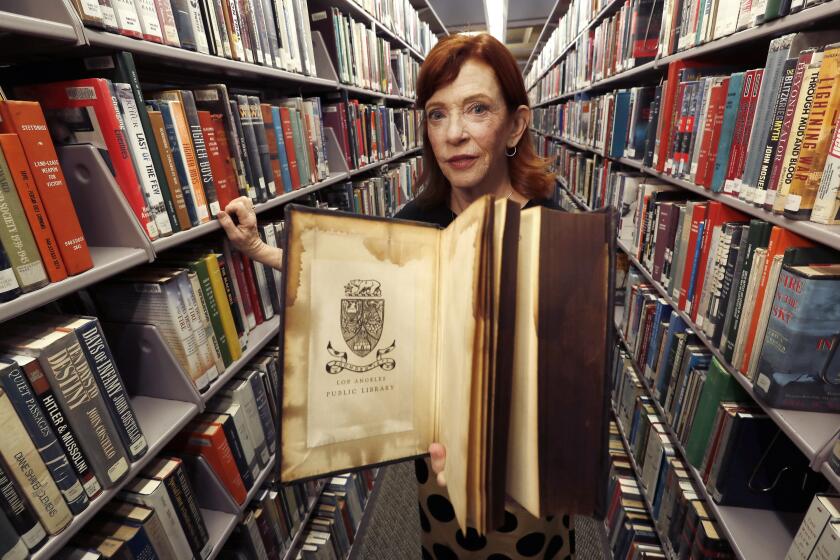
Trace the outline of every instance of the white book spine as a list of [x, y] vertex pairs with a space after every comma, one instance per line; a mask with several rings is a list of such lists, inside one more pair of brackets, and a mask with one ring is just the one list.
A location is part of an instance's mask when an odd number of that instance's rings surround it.
[[189, 321], [189, 326], [196, 343], [197, 354], [199, 361], [202, 377], [206, 378], [208, 383], [217, 377], [217, 372], [205, 331], [199, 315], [198, 305], [194, 295], [190, 281], [186, 274], [180, 274], [177, 280], [177, 283], [181, 298], [183, 302], [187, 317]]
[[128, 141], [133, 162], [155, 224], [161, 235], [166, 236], [172, 233], [172, 227], [166, 208], [160, 184], [157, 177], [149, 148], [142, 125], [131, 86], [128, 84], [114, 83], [115, 88], [125, 124]]
[[206, 54], [210, 54], [209, 45], [205, 31], [200, 10], [198, 3], [199, 0], [189, 0], [189, 15], [198, 52]]
[[[199, 310], [199, 316], [208, 340], [208, 345], [218, 373], [224, 372], [225, 368], [221, 353], [220, 347], [211, 323], [209, 313], [205, 303], [200, 282], [196, 273], [190, 272], [188, 276], [190, 281], [194, 297], [197, 303]], [[211, 377], [211, 381], [215, 380], [217, 376]]]
[[154, 0], [134, 0], [137, 14], [139, 19], [143, 35], [148, 40], [156, 40], [163, 43], [163, 34]]
[[809, 560], [834, 560], [840, 557], [840, 523], [832, 522], [826, 527], [814, 548]]
[[142, 35], [142, 30], [140, 22], [133, 0], [111, 0], [111, 4], [116, 18], [117, 26], [122, 30]]
[[[132, 488], [119, 494], [120, 498], [130, 503], [143, 506], [153, 510], [159, 516], [164, 528], [167, 537], [178, 558], [192, 558], [193, 554], [179, 519], [163, 482], [143, 479], [138, 479]], [[148, 488], [153, 490], [149, 491], [135, 492], [131, 489], [144, 485]]]
[[233, 389], [229, 385], [223, 389], [221, 393], [230, 398], [231, 402], [239, 406], [241, 415], [244, 421], [243, 426], [247, 433], [256, 455], [257, 461], [261, 468], [268, 464], [270, 457], [267, 446], [265, 442], [265, 438], [259, 418], [259, 413], [251, 391], [247, 383], [237, 380]]
[[839, 222], [838, 215], [840, 210], [838, 196], [840, 192], [840, 127], [835, 123], [834, 131], [829, 151], [816, 197], [810, 221], [823, 224], [835, 224]]
[[79, 7], [82, 11], [84, 16], [93, 19], [100, 20], [104, 19], [103, 11], [98, 1], [99, 0], [80, 0], [78, 4]]

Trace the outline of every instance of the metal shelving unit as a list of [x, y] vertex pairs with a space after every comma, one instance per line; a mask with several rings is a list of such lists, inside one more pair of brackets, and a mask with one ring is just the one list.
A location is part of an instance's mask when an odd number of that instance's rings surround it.
[[668, 183], [693, 192], [711, 200], [715, 200], [749, 215], [789, 230], [801, 236], [840, 251], [840, 225], [823, 225], [808, 221], [792, 220], [782, 215], [772, 213], [733, 196], [721, 193], [716, 193], [682, 179], [676, 178], [647, 166], [636, 160], [606, 156], [600, 151], [590, 146], [566, 139], [559, 136], [537, 132], [582, 151], [587, 151], [599, 156], [607, 158], [637, 170]]
[[[685, 451], [667, 419], [665, 412], [659, 403], [653, 396], [617, 324], [615, 331], [622, 345], [627, 352], [642, 388], [654, 406], [666, 429], [671, 442], [694, 482], [694, 486], [716, 519], [738, 557], [743, 560], [754, 559], [784, 558], [802, 519], [804, 514], [791, 514], [767, 510], [717, 505], [708, 493], [699, 472], [687, 460]], [[623, 429], [618, 419], [616, 421], [624, 439]], [[756, 540], [755, 535], [760, 533], [763, 537]], [[645, 493], [645, 501], [649, 503], [649, 498]], [[625, 445], [630, 448], [625, 438]], [[672, 550], [668, 556], [673, 556]], [[645, 489], [640, 485], [644, 494]]]
[[[765, 40], [788, 32], [806, 29], [823, 20], [840, 16], [840, 3], [832, 1], [805, 8], [798, 12], [781, 17], [751, 28], [663, 57], [659, 57], [654, 60], [639, 66], [625, 70], [605, 79], [594, 82], [588, 86], [558, 97], [554, 101], [580, 93], [603, 89], [611, 84], [628, 79], [643, 73], [665, 69], [669, 63], [690, 58], [700, 57], [738, 47], [748, 43]], [[564, 57], [574, 44], [576, 37], [542, 73], [532, 85], [528, 87], [529, 91]]]
[[[814, 470], [820, 470], [840, 427], [840, 414], [834, 414], [777, 409], [767, 406], [757, 399], [756, 401], [761, 407], [809, 459]], [[652, 285], [660, 295], [680, 316], [725, 369], [743, 388], [748, 395], [755, 400], [752, 382], [734, 368], [725, 359], [716, 346], [708, 339], [687, 314], [683, 312], [660, 283], [654, 279], [636, 258], [632, 251], [618, 240], [617, 245], [628, 257], [630, 261], [643, 275], [648, 283]]]
[[[272, 87], [306, 88], [316, 92], [341, 91], [395, 103], [411, 103], [411, 98], [348, 86], [324, 77], [302, 75], [270, 67], [232, 60], [139, 40], [83, 27], [69, 0], [34, 2], [26, 0], [0, 0], [0, 46], [12, 45], [0, 59], [11, 62], [28, 58], [29, 54], [54, 53], [62, 56], [119, 50], [135, 53], [141, 71], [185, 71], [199, 80], [233, 79], [268, 84]], [[127, 346], [129, 355], [155, 354], [153, 361], [164, 366], [154, 371], [138, 371], [147, 366], [122, 360], [120, 368], [139, 423], [150, 447], [143, 457], [131, 464], [125, 477], [116, 485], [102, 493], [62, 531], [32, 555], [33, 560], [45, 560], [57, 554], [89, 520], [166, 448], [175, 436], [203, 410], [208, 400], [269, 343], [277, 339], [280, 319], [276, 316], [251, 331], [243, 355], [226, 369], [204, 394], [199, 394], [189, 377], [178, 367], [154, 326], [134, 326], [109, 342], [117, 360]], [[152, 242], [145, 237], [122, 196], [121, 190], [94, 148], [73, 148], [58, 153], [74, 199], [98, 201], [77, 210], [90, 246], [93, 269], [0, 304], [0, 323], [154, 259], [156, 254], [221, 229], [216, 220]], [[214, 547], [210, 558], [216, 558], [246, 507], [272, 473], [277, 456], [273, 456], [249, 492], [246, 503], [224, 511], [200, 505]], [[256, 205], [255, 211], [263, 213], [302, 196], [374, 170], [421, 150], [415, 147], [355, 170], [335, 171], [325, 180]], [[340, 5], [359, 19], [373, 24], [378, 34], [396, 45], [407, 48], [415, 58], [422, 61], [423, 56], [401, 38], [366, 13], [351, 0], [339, 0]], [[222, 490], [211, 490], [218, 501], [233, 500]], [[103, 224], [89, 230], [91, 216]], [[147, 388], [150, 394], [135, 394], [137, 387]]]

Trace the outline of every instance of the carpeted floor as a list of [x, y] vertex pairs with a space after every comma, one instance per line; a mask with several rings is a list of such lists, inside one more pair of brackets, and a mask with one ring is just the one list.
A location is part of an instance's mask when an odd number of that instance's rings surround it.
[[[357, 543], [358, 550], [354, 550], [354, 559], [371, 560], [412, 560], [420, 558], [420, 531], [417, 504], [417, 488], [412, 461], [387, 467], [381, 481], [382, 487], [370, 513], [373, 516], [361, 541]], [[600, 560], [610, 558], [602, 523], [583, 517], [576, 517], [575, 525], [576, 560]]]

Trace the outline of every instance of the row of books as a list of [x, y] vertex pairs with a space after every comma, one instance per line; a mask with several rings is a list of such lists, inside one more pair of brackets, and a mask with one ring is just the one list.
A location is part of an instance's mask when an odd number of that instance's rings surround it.
[[[668, 0], [664, 2], [649, 0], [625, 0], [621, 2], [584, 0], [572, 2], [525, 78], [529, 88], [536, 84], [545, 71], [557, 62], [557, 58], [567, 47], [573, 44], [567, 55], [567, 78], [563, 88], [549, 87], [542, 90], [537, 100], [544, 100], [568, 91], [582, 88], [602, 79], [660, 57], [664, 57], [756, 26], [819, 3], [800, 0], [789, 2], [772, 1], [764, 2], [710, 0]], [[616, 6], [616, 11], [593, 27], [589, 25], [593, 17]], [[558, 74], [542, 78], [559, 85]]]
[[357, 3], [367, 12], [385, 27], [403, 39], [422, 54], [428, 53], [437, 41], [437, 37], [431, 30], [429, 24], [419, 19], [419, 11], [413, 7], [409, 0], [361, 0]]
[[[203, 0], [196, 2], [185, 0], [124, 0], [104, 2], [75, 0], [73, 4], [86, 26], [105, 30], [134, 38], [244, 62], [259, 64], [311, 76], [317, 75], [312, 36], [312, 23], [319, 21], [317, 8], [310, 9], [307, 0]], [[396, 24], [408, 42], [425, 54], [434, 42], [427, 24], [420, 22], [416, 12], [406, 0], [389, 4], [395, 10], [397, 18], [389, 18]], [[375, 28], [371, 25], [370, 31], [375, 33]]]
[[0, 412], [4, 433], [0, 441], [0, 510], [31, 552], [41, 547], [49, 536], [61, 532], [103, 492], [122, 481], [128, 474], [131, 464], [147, 453], [149, 447], [99, 321], [96, 317], [34, 314], [22, 320], [4, 324], [0, 365]]
[[324, 190], [324, 195], [330, 208], [359, 214], [392, 217], [405, 204], [417, 194], [419, 177], [422, 172], [422, 156], [416, 156], [397, 163], [369, 178], [332, 186]]
[[296, 556], [298, 560], [308, 559], [341, 560], [348, 558], [361, 523], [363, 514], [373, 487], [378, 469], [366, 469], [359, 472], [332, 477], [327, 483], [324, 491], [321, 495], [311, 517], [303, 529], [302, 544]]
[[645, 506], [642, 493], [628, 454], [622, 442], [618, 427], [614, 421], [609, 422], [609, 450], [610, 466], [607, 496], [609, 507], [604, 521], [612, 558], [623, 560], [650, 560], [666, 558], [652, 520]]
[[[184, 373], [189, 376], [199, 392], [207, 391], [234, 360], [238, 359], [247, 343], [249, 332], [264, 322], [273, 318], [279, 309], [280, 275], [278, 270], [252, 260], [237, 251], [225, 239], [221, 250], [207, 249], [199, 246], [174, 253], [166, 253], [153, 264], [136, 268], [106, 280], [90, 289], [89, 311], [110, 322], [154, 324]], [[272, 223], [258, 224], [259, 235], [271, 246], [279, 246], [278, 240], [284, 233], [282, 222]]]
[[322, 491], [325, 481], [319, 480], [299, 484], [279, 486], [273, 483], [265, 485], [255, 496], [253, 501], [244, 512], [242, 520], [238, 522], [231, 536], [219, 553], [219, 558], [258, 560], [269, 558], [284, 558], [290, 551], [295, 537], [301, 529], [304, 520], [314, 501]]
[[[678, 457], [696, 470], [709, 496], [717, 505], [783, 511], [804, 512], [815, 492], [827, 488], [825, 478], [810, 469], [808, 460], [770, 418], [753, 402], [737, 382], [705, 348], [684, 331], [671, 335], [670, 328], [654, 341], [646, 333], [653, 330], [655, 306], [647, 307], [644, 291], [647, 287], [641, 282], [631, 297], [642, 300], [639, 313], [628, 318], [624, 326], [636, 338], [626, 339], [628, 351], [618, 348], [614, 374], [616, 406], [619, 418], [629, 429], [628, 437], [643, 475], [643, 485], [654, 502], [664, 457]], [[661, 359], [650, 368], [646, 358], [652, 346], [661, 342], [654, 353], [663, 348]], [[786, 480], [774, 481], [781, 468], [792, 475]], [[632, 332], [639, 325], [647, 330]], [[638, 281], [631, 273], [630, 282]], [[755, 488], [767, 489], [756, 493]]]
[[840, 179], [834, 169], [839, 165], [837, 111], [840, 106], [840, 88], [835, 87], [840, 69], [840, 44], [825, 44], [837, 34], [815, 32], [783, 36], [772, 41], [765, 68], [727, 74], [712, 66], [680, 61], [669, 66], [668, 79], [662, 86], [617, 91], [597, 98], [570, 101], [553, 113], [546, 113], [543, 121], [559, 134], [603, 150], [608, 156], [636, 158], [645, 165], [716, 192], [722, 192], [792, 219], [831, 224], [840, 222]]
[[[630, 174], [615, 174], [627, 213], [621, 220], [619, 238], [669, 296], [669, 301], [692, 319], [691, 328], [706, 338], [735, 369], [754, 383], [755, 396], [771, 407], [829, 412], [840, 410], [840, 393], [836, 388], [833, 348], [840, 320], [835, 308], [840, 296], [840, 255], [782, 228], [747, 216], [715, 201], [695, 200], [684, 191]], [[635, 195], [624, 189], [632, 190], [638, 185]]]
[[325, 4], [321, 10], [312, 13], [312, 29], [321, 34], [340, 82], [388, 94], [398, 92], [404, 96], [414, 97], [419, 64], [406, 50], [392, 50], [391, 45], [387, 40], [377, 36], [374, 24], [368, 26], [343, 13], [336, 7]]
[[840, 557], [840, 497], [818, 494], [814, 498], [794, 538], [785, 560], [816, 560]]

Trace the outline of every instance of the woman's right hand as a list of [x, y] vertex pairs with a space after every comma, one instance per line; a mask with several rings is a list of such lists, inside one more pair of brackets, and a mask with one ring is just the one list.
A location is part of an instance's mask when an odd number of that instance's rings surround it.
[[430, 460], [432, 469], [436, 476], [437, 483], [441, 487], [445, 487], [446, 483], [444, 471], [446, 460], [446, 450], [444, 445], [439, 443], [431, 443], [429, 447]]
[[[260, 238], [257, 228], [257, 219], [251, 199], [245, 196], [240, 196], [229, 203], [224, 210], [217, 213], [217, 218], [234, 247], [242, 253], [252, 259], [280, 270], [282, 261], [282, 250], [268, 245]], [[238, 223], [234, 222], [231, 216], [235, 216]]]

